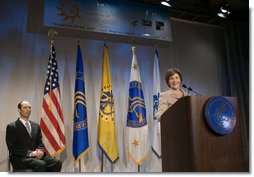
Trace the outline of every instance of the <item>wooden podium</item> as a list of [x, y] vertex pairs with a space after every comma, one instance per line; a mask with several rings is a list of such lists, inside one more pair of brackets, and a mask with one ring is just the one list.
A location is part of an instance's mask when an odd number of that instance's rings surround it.
[[232, 97], [226, 97], [232, 104], [236, 111], [236, 124], [232, 132], [223, 136], [217, 134], [207, 125], [204, 114], [205, 103], [211, 97], [203, 96], [188, 96], [180, 99], [161, 116], [161, 136], [162, 158], [162, 171], [165, 172], [240, 172], [244, 171], [243, 150], [240, 128], [239, 111], [236, 102], [236, 98]]

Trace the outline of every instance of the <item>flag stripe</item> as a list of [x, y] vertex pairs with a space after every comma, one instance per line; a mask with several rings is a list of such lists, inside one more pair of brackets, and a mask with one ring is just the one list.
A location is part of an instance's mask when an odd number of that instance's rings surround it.
[[55, 106], [59, 116], [58, 116], [61, 120], [62, 121], [63, 121], [63, 117], [61, 107], [58, 101], [60, 99], [59, 90], [60, 90], [59, 87], [58, 88], [53, 90], [53, 93], [55, 94], [51, 94], [51, 99], [53, 102]]
[[[52, 145], [48, 140], [47, 138], [44, 138], [43, 142], [45, 146], [46, 148], [47, 146], [47, 150], [45, 147], [45, 153], [49, 154], [54, 157], [55, 157], [65, 149], [65, 145], [62, 144], [62, 147], [59, 146], [59, 148], [56, 148], [56, 149], [52, 147]], [[45, 134], [42, 133], [43, 136], [46, 137]]]
[[[54, 94], [54, 95], [58, 95], [54, 97], [56, 98], [55, 102], [53, 99], [54, 105], [56, 105], [57, 111], [58, 109], [57, 113], [58, 111], [58, 116], [55, 117], [59, 118], [57, 120], [61, 130], [63, 133], [64, 135], [64, 124], [62, 111], [61, 107], [60, 102], [56, 101], [59, 100], [60, 100], [60, 95], [59, 91], [60, 93], [60, 89], [58, 86], [58, 89], [53, 90]], [[65, 141], [65, 138], [62, 140]], [[52, 111], [53, 113], [56, 111]]]
[[[55, 94], [51, 94], [51, 99], [54, 104], [55, 105], [51, 108], [55, 109], [52, 111], [52, 113], [57, 112], [59, 113], [54, 116], [56, 121], [54, 124], [55, 129], [56, 129], [59, 134], [61, 141], [64, 142], [65, 140], [64, 133], [63, 135], [64, 128], [63, 121], [63, 117], [61, 108], [57, 98], [58, 97], [59, 97], [58, 92], [55, 91], [57, 91], [56, 89], [52, 92]], [[57, 95], [57, 97], [56, 96], [54, 95]], [[60, 130], [59, 128], [60, 126]]]
[[[45, 125], [49, 122], [49, 121], [46, 120], [46, 121], [43, 121], [42, 127], [45, 129], [43, 131], [45, 135], [45, 139], [47, 138], [49, 142], [53, 144], [52, 146], [54, 146], [54, 147], [56, 150], [61, 147], [64, 143], [60, 140], [57, 132], [53, 129], [51, 129], [50, 131], [49, 126]], [[57, 147], [56, 147], [53, 145], [57, 144]], [[44, 122], [46, 122], [48, 122], [46, 123]]]
[[60, 147], [57, 142], [56, 142], [54, 137], [52, 135], [50, 131], [47, 126], [46, 126], [44, 121], [42, 119], [41, 123], [41, 127], [43, 130], [43, 132], [48, 142], [47, 144], [51, 144], [49, 145], [53, 147], [56, 152]]
[[59, 128], [60, 124], [59, 126], [57, 119], [56, 118], [57, 115], [54, 115], [53, 112], [56, 112], [55, 109], [54, 105], [52, 105], [52, 110], [49, 109], [49, 103], [48, 105], [44, 99], [43, 104], [43, 106], [44, 110], [47, 115], [47, 117], [49, 117], [52, 119], [45, 119], [48, 120], [46, 125], [48, 125], [49, 129], [51, 129], [54, 133], [55, 136], [58, 136], [54, 138], [57, 139], [60, 137], [60, 139], [64, 144], [64, 136], [62, 132]]
[[[45, 152], [46, 154], [50, 154], [48, 150], [46, 149], [48, 148], [45, 148]], [[44, 137], [44, 134], [43, 135]]]

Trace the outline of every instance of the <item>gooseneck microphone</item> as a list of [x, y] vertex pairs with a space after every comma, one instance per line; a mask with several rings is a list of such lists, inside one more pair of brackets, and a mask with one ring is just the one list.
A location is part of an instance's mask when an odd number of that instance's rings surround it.
[[188, 90], [192, 91], [194, 90], [190, 87], [188, 87]]
[[193, 92], [197, 95], [195, 96], [200, 96], [202, 95], [192, 89], [191, 87], [187, 87], [187, 85], [183, 84], [182, 83], [182, 87], [188, 90], [188, 96], [190, 92]]
[[188, 96], [190, 91], [185, 84], [182, 84], [182, 87], [186, 89], [188, 89], [188, 92], [187, 94]]
[[187, 86], [184, 84], [182, 84], [182, 87], [187, 89]]

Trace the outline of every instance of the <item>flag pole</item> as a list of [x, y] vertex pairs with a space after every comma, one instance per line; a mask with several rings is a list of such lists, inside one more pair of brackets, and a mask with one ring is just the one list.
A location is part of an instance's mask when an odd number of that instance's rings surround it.
[[103, 172], [103, 152], [101, 151], [102, 152], [101, 159], [101, 172]]
[[107, 38], [108, 37], [104, 36], [104, 45], [107, 45]]
[[79, 159], [79, 172], [81, 172], [81, 159]]
[[[81, 172], [81, 159], [79, 159], [79, 172]], [[78, 47], [79, 46], [79, 42], [80, 42], [78, 37], [77, 42]]]
[[158, 46], [157, 42], [155, 45], [155, 50], [157, 50]]
[[132, 46], [136, 46], [135, 39], [133, 36], [132, 41]]
[[[133, 55], [136, 55], [136, 48], [135, 39], [133, 36], [132, 41], [132, 49]], [[142, 121], [142, 113], [140, 109], [142, 108], [139, 106], [139, 112], [140, 110], [141, 114], [140, 113], [138, 117], [140, 124]], [[141, 94], [140, 93], [140, 84], [138, 84], [138, 96], [139, 98]], [[136, 73], [138, 74], [139, 78], [138, 76], [138, 82], [140, 82], [140, 78], [139, 77], [140, 77], [139, 73]], [[138, 165], [138, 172], [140, 172], [140, 165]], [[140, 72], [139, 71], [139, 70], [136, 71]]]
[[[51, 98], [52, 90], [52, 75], [51, 77], [52, 69], [52, 48], [54, 41], [54, 36], [59, 34], [58, 33], [54, 28], [53, 30], [53, 28], [48, 31], [48, 36], [52, 37], [51, 38], [51, 42], [50, 55], [51, 64], [50, 65], [50, 71], [49, 75], [50, 79], [50, 89], [49, 87], [50, 91], [49, 94]], [[49, 109], [52, 110], [51, 99], [50, 100], [49, 105]]]

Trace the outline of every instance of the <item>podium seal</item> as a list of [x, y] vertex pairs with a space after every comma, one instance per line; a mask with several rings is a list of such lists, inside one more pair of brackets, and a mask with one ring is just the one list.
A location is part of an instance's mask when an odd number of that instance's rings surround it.
[[209, 98], [206, 104], [205, 105], [205, 118], [207, 123], [212, 130], [221, 135], [225, 135], [231, 133], [233, 130], [235, 126], [236, 122], [236, 115], [235, 110], [230, 102], [225, 98], [221, 96], [214, 96], [210, 98]]

